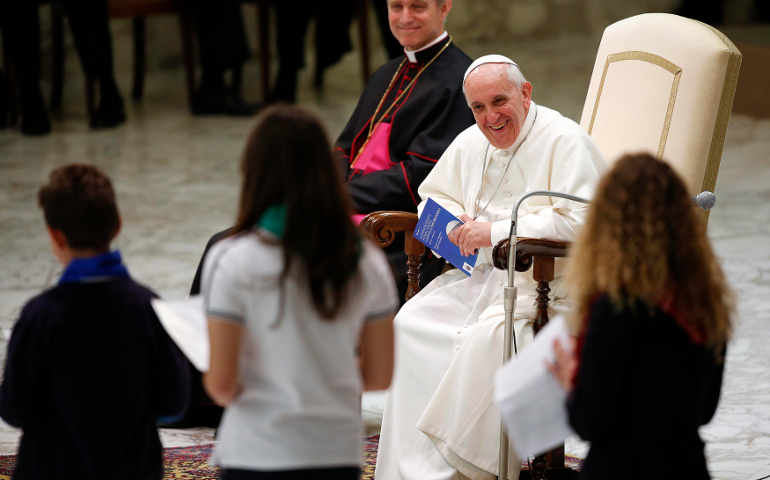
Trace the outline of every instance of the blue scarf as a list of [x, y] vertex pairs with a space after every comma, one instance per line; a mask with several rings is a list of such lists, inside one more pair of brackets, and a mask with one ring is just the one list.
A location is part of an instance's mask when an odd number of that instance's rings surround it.
[[68, 264], [59, 280], [58, 284], [71, 283], [84, 283], [104, 281], [114, 278], [128, 278], [129, 274], [126, 268], [123, 264], [120, 252], [116, 250], [112, 252], [85, 258], [77, 258], [73, 260]]

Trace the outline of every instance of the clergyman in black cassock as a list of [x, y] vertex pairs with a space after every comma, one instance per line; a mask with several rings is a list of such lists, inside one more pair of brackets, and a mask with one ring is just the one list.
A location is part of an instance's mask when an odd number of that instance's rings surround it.
[[[446, 148], [459, 133], [475, 122], [466, 102], [462, 89], [462, 77], [472, 60], [444, 34], [444, 38], [425, 49], [393, 59], [377, 70], [367, 84], [351, 117], [336, 142], [336, 148], [341, 154], [348, 187], [357, 213], [364, 214], [379, 210], [394, 210], [415, 212], [420, 199], [417, 193], [418, 187], [428, 174]], [[388, 147], [391, 167], [366, 174], [356, 168], [357, 158], [368, 145], [367, 138], [372, 124], [380, 121], [390, 123]], [[406, 258], [403, 252], [403, 241], [398, 241], [386, 250], [402, 299], [406, 290]], [[420, 283], [425, 284], [439, 274], [443, 263], [425, 260]], [[424, 67], [418, 78], [414, 79]]]

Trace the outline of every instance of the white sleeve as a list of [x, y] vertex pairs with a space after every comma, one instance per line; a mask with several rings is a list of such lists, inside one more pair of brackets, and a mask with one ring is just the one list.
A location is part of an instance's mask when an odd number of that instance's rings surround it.
[[204, 263], [202, 289], [205, 316], [213, 316], [230, 320], [242, 324], [245, 319], [246, 308], [243, 296], [244, 289], [239, 287], [239, 277], [241, 272], [238, 268], [237, 253], [233, 247], [233, 243], [229, 241], [219, 241], [211, 250]]
[[466, 130], [453, 140], [441, 156], [436, 164], [428, 175], [418, 188], [418, 193], [421, 199], [418, 209], [418, 216], [420, 215], [429, 197], [457, 217], [466, 212], [463, 200], [464, 196], [462, 181], [462, 158], [467, 135]]
[[368, 241], [364, 241], [364, 250], [360, 267], [366, 288], [365, 320], [375, 320], [394, 313], [398, 310], [400, 304], [397, 291], [390, 266], [384, 254], [379, 248]]
[[[583, 134], [561, 135], [556, 139], [552, 153], [550, 175], [546, 186], [547, 190], [575, 195], [587, 199], [591, 199], [598, 180], [605, 167], [603, 158], [589, 137]], [[588, 210], [588, 205], [561, 198], [549, 197], [534, 197], [525, 201], [519, 211], [517, 230], [517, 235], [523, 237], [570, 241], [575, 239], [578, 227], [583, 223]], [[492, 229], [492, 245], [509, 236], [510, 219], [494, 222]]]

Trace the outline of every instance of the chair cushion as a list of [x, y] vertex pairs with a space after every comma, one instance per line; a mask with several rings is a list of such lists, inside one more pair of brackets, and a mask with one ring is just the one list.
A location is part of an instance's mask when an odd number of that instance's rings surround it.
[[614, 162], [623, 152], [647, 150], [667, 160], [682, 175], [693, 195], [704, 189], [713, 190], [740, 66], [740, 53], [728, 38], [713, 28], [697, 21], [669, 14], [643, 14], [619, 21], [606, 28], [600, 44], [580, 123], [593, 138], [609, 163]]

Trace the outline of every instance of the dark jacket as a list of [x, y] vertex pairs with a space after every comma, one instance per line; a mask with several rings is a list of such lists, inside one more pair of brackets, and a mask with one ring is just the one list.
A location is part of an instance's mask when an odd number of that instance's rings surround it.
[[155, 294], [129, 278], [115, 278], [102, 282], [60, 284], [35, 297], [26, 304], [14, 328], [8, 347], [3, 383], [0, 387], [0, 416], [11, 425], [23, 429], [13, 479], [162, 479], [162, 450], [156, 426], [158, 417], [180, 414], [185, 405], [189, 381], [182, 355], [166, 334], [153, 312], [150, 302]]
[[419, 200], [417, 189], [447, 147], [459, 133], [475, 122], [462, 91], [462, 78], [472, 60], [452, 43], [421, 75], [397, 103], [385, 120], [391, 124], [389, 148], [390, 160], [395, 164], [387, 169], [362, 176], [348, 168], [366, 141], [370, 120], [384, 94], [388, 92], [378, 116], [384, 113], [419, 70], [437, 54], [446, 43], [445, 39], [416, 55], [418, 64], [405, 63], [389, 92], [388, 86], [405, 58], [403, 55], [387, 63], [375, 72], [365, 88], [354, 111], [336, 143], [344, 158], [343, 167], [347, 173], [348, 186], [356, 212], [364, 214], [379, 210], [399, 210], [415, 212]]
[[724, 362], [717, 361], [712, 351], [694, 342], [674, 319], [656, 307], [650, 308], [638, 302], [622, 308], [616, 307], [607, 296], [602, 296], [594, 304], [590, 312], [574, 390], [568, 398], [569, 423], [582, 439], [592, 443], [581, 473], [581, 479], [709, 479], [703, 444], [697, 429], [710, 421], [719, 401]]

